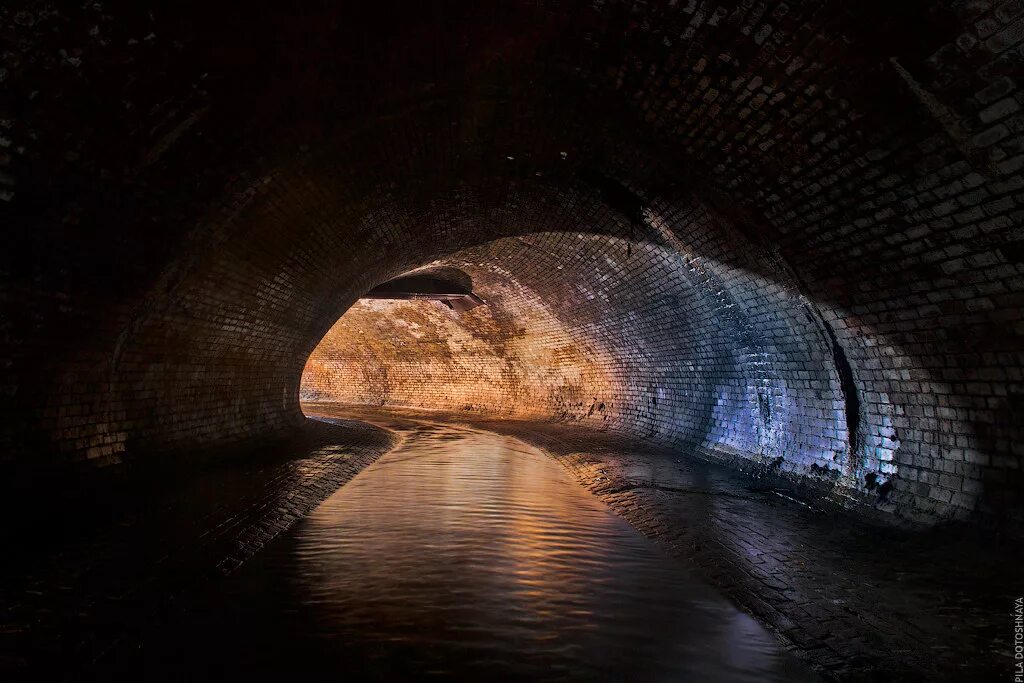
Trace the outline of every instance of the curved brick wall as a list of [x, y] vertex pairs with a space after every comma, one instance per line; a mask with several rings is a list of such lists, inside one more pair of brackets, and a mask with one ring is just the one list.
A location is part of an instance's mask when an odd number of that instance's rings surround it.
[[[1020, 516], [1022, 427], [1022, 131], [1018, 82], [1023, 10], [1014, 2], [907, 3], [899, 14], [875, 2], [682, 2], [672, 3], [458, 4], [424, 8], [385, 3], [309, 9], [302, 16], [171, 4], [148, 11], [96, 3], [59, 12], [33, 5], [0, 13], [9, 44], [0, 73], [11, 100], [1, 114], [2, 222], [14, 227], [1, 265], [3, 462], [13, 467], [98, 462], [270, 434], [302, 424], [298, 386], [306, 358], [344, 311], [370, 286], [411, 269], [483, 250], [509, 274], [493, 286], [522, 287], [550, 313], [551, 328], [529, 328], [541, 339], [563, 329], [597, 354], [578, 376], [614, 392], [617, 429], [692, 441], [839, 480], [870, 498], [885, 481], [899, 511], [934, 519], [985, 513]], [[570, 267], [549, 278], [551, 261], [520, 258], [499, 239], [539, 234]], [[620, 299], [573, 299], [576, 285]], [[629, 332], [613, 340], [611, 319]]]
[[[646, 219], [665, 233], [656, 244], [582, 234], [544, 234], [501, 240], [454, 254], [428, 267], [455, 267], [468, 274], [487, 305], [459, 314], [435, 303], [362, 301], [347, 311], [313, 352], [304, 371], [301, 392], [303, 400], [490, 412], [525, 417], [573, 421], [679, 445], [698, 445], [707, 455], [729, 461], [750, 460], [785, 473], [812, 477], [837, 488], [839, 495], [919, 512], [919, 501], [903, 487], [900, 476], [918, 478], [912, 463], [897, 458], [900, 441], [894, 422], [896, 407], [885, 393], [866, 402], [847, 401], [847, 381], [854, 384], [853, 396], [865, 396], [856, 376], [842, 377], [853, 366], [842, 345], [836, 358], [835, 313], [799, 296], [794, 282], [773, 283], [749, 268], [725, 265], [714, 256], [744, 257], [752, 267], [759, 259], [747, 241], [696, 205], [658, 217], [651, 209]], [[889, 341], [876, 335], [862, 342], [894, 358], [900, 353]], [[689, 244], [702, 244], [702, 256], [689, 251]]]

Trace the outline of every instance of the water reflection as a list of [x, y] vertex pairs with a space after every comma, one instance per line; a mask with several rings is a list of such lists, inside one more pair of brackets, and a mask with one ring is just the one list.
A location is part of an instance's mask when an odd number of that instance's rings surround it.
[[174, 630], [192, 633], [186, 647], [173, 646], [174, 638], [146, 645], [147, 677], [222, 680], [279, 676], [342, 680], [444, 677], [468, 679], [707, 680], [793, 680], [809, 678], [804, 669], [783, 653], [770, 635], [707, 586], [687, 576], [683, 569], [573, 482], [556, 462], [513, 438], [461, 428], [423, 424], [407, 433], [405, 444], [356, 477], [283, 538], [269, 547], [225, 583], [228, 589]]

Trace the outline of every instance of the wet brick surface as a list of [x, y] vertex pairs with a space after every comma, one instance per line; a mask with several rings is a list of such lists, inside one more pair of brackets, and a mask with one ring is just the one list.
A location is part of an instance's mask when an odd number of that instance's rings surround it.
[[977, 538], [971, 529], [951, 526], [916, 531], [871, 523], [813, 501], [800, 501], [747, 476], [687, 454], [563, 424], [485, 419], [464, 414], [341, 408], [344, 415], [388, 425], [405, 418], [463, 422], [484, 429], [510, 434], [546, 450], [570, 471], [577, 480], [627, 520], [773, 630], [799, 655], [827, 677], [843, 680], [993, 680], [1011, 670], [1011, 614], [1014, 597], [1024, 586], [1014, 567], [1020, 551], [1010, 538]]

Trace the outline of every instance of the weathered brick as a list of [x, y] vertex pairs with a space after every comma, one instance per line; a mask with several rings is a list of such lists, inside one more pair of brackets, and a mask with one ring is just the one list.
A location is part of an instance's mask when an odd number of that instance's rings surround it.
[[977, 93], [976, 97], [981, 104], [988, 105], [1004, 97], [1015, 89], [1015, 84], [1009, 77], [1001, 77]]
[[982, 110], [979, 114], [981, 121], [985, 123], [991, 123], [1001, 119], [1019, 110], [1020, 106], [1014, 98], [1009, 97], [1001, 100], [993, 104]]
[[1000, 21], [1005, 23], [1008, 22], [1024, 12], [1024, 0], [1008, 0], [997, 7], [994, 12], [994, 16]]

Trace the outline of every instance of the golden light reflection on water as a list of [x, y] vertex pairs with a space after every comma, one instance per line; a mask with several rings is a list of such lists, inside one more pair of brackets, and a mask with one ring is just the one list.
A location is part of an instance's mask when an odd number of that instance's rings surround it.
[[[704, 680], [803, 680], [811, 676], [783, 653], [763, 629], [685, 571], [568, 478], [559, 465], [539, 451], [512, 438], [463, 428], [422, 424], [408, 430], [403, 444], [353, 479], [300, 524], [235, 574], [212, 619], [197, 625], [231, 653], [233, 664], [260, 674], [337, 671], [342, 677], [404, 679], [435, 675], [465, 679]], [[213, 664], [185, 657], [180, 665], [195, 673]]]

